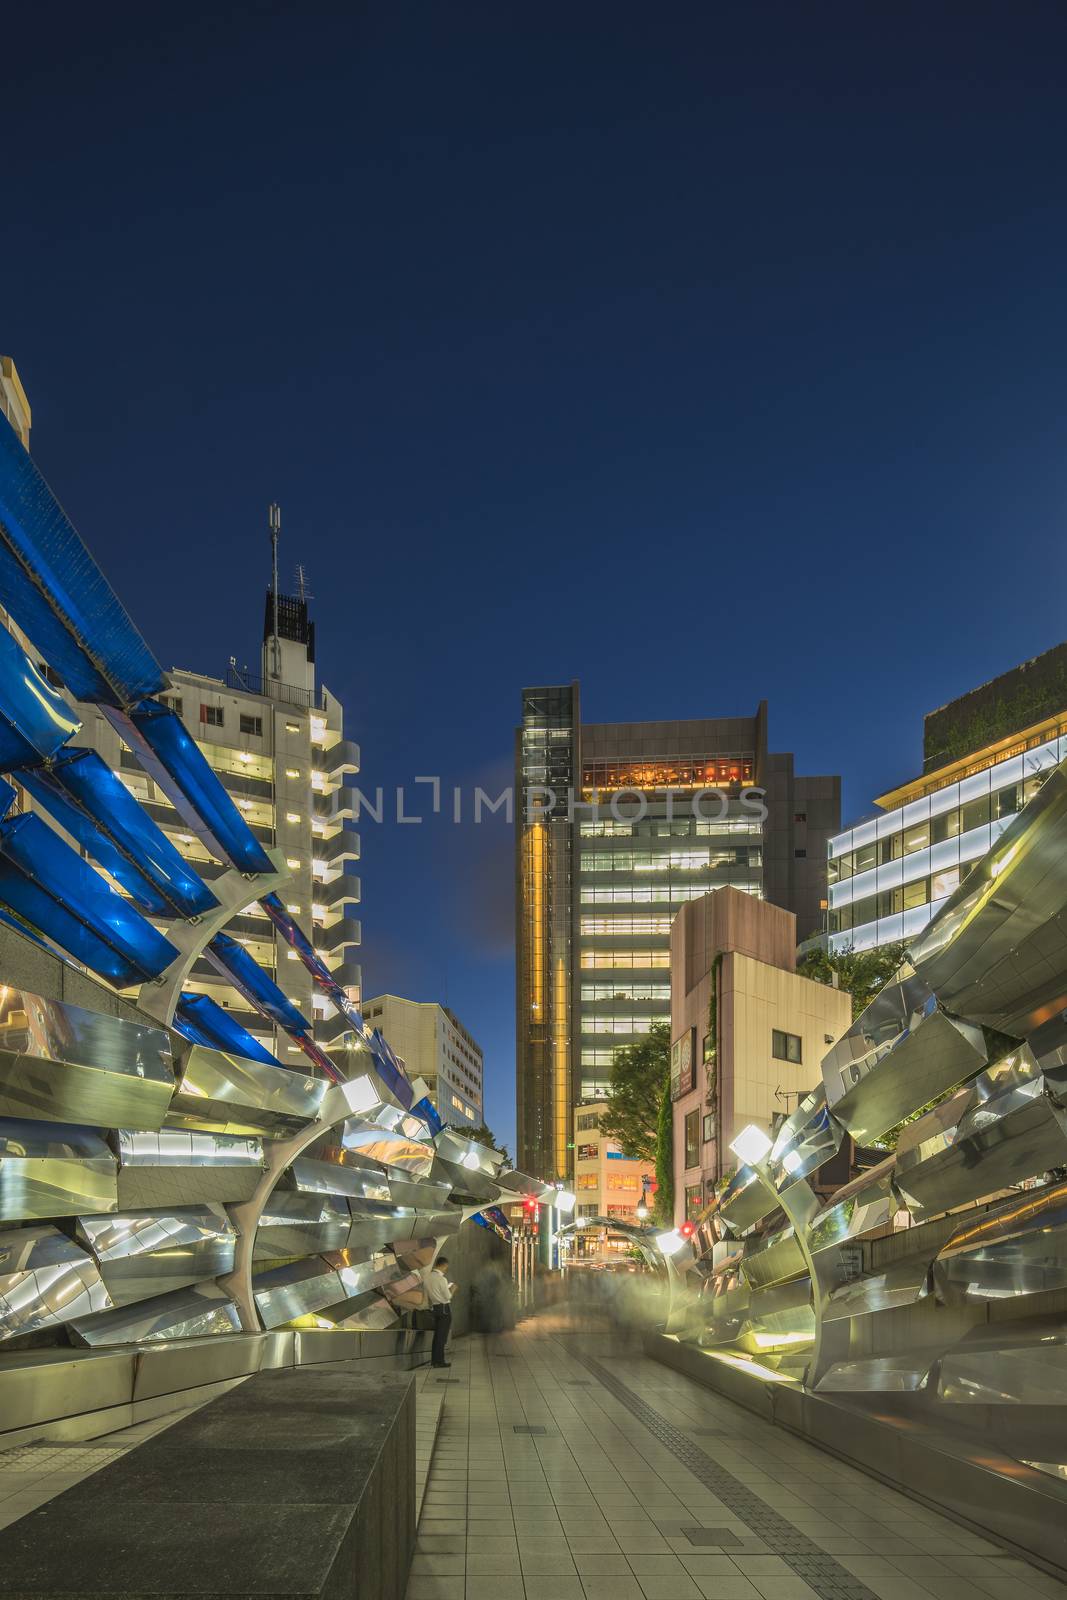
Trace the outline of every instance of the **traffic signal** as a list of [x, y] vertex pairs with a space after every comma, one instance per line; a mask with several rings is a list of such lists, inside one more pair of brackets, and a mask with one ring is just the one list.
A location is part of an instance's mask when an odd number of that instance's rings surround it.
[[680, 1224], [678, 1231], [682, 1238], [686, 1240], [690, 1239], [694, 1234], [696, 1230], [696, 1224], [687, 1219]]
[[532, 1213], [536, 1213], [538, 1202], [533, 1196], [527, 1196], [524, 1201], [524, 1205], [527, 1212]]

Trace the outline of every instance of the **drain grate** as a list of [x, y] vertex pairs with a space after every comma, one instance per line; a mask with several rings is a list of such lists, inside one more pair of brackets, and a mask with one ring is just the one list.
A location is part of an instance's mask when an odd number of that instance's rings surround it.
[[547, 1431], [545, 1427], [540, 1425], [519, 1424], [515, 1424], [512, 1429], [516, 1434], [531, 1435], [546, 1435]]
[[[806, 1535], [801, 1532], [700, 1448], [687, 1434], [670, 1423], [593, 1358], [572, 1349], [567, 1352], [579, 1362], [687, 1468], [732, 1513], [741, 1520], [770, 1553], [780, 1556], [795, 1575], [803, 1579], [824, 1600], [877, 1600], [876, 1594]], [[698, 1533], [717, 1531], [696, 1529]]]

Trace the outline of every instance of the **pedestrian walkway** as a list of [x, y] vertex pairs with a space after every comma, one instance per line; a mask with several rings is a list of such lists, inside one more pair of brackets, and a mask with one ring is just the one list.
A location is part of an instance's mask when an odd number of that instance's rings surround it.
[[453, 1345], [451, 1372], [434, 1376], [446, 1398], [423, 1506], [407, 1600], [831, 1600], [1067, 1600], [1067, 1586], [980, 1537], [657, 1363], [612, 1330], [583, 1330], [563, 1311], [541, 1314], [511, 1333], [487, 1339], [474, 1335]]

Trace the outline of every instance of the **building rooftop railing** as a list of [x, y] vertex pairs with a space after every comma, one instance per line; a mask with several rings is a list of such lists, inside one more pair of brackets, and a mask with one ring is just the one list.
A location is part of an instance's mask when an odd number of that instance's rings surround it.
[[239, 668], [232, 660], [226, 668], [226, 684], [231, 688], [301, 708], [323, 710], [325, 706], [324, 689], [310, 690], [299, 686], [285, 684], [273, 678], [254, 673], [243, 667]]

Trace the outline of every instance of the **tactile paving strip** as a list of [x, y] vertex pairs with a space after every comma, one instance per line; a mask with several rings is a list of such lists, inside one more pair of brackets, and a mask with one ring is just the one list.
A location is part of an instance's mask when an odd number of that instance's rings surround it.
[[604, 1387], [640, 1421], [708, 1489], [751, 1530], [769, 1552], [780, 1557], [796, 1575], [805, 1581], [824, 1600], [878, 1600], [873, 1591], [718, 1463], [593, 1358], [569, 1348], [568, 1354], [593, 1374]]

